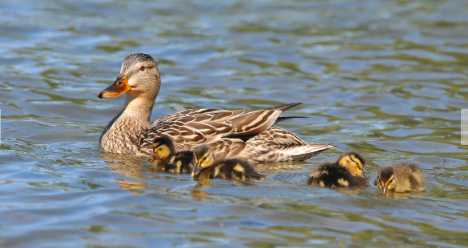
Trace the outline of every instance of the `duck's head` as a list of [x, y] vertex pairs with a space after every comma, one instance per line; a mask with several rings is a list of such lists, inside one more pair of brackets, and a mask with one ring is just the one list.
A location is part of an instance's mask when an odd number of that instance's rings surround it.
[[148, 54], [140, 53], [135, 53], [127, 56], [124, 60], [121, 67], [120, 72], [113, 84], [102, 91], [98, 94], [98, 98], [116, 98], [126, 93], [131, 96], [136, 97], [142, 95], [146, 95], [150, 97], [156, 96], [160, 87], [160, 75], [157, 62]]
[[195, 158], [194, 167], [192, 172], [192, 176], [195, 176], [203, 169], [211, 166], [215, 163], [213, 154], [206, 145], [201, 145], [194, 149]]
[[175, 151], [173, 143], [170, 137], [166, 136], [162, 136], [156, 139], [155, 139], [152, 146], [153, 150], [153, 159], [156, 161], [167, 161], [174, 155]]
[[394, 167], [386, 167], [379, 172], [379, 174], [374, 183], [381, 192], [385, 194], [392, 191], [397, 187], [397, 183], [395, 179]]
[[356, 176], [364, 176], [364, 170], [365, 160], [358, 154], [353, 152], [351, 153], [347, 153], [339, 157], [338, 162], [337, 160], [338, 165], [339, 165], [345, 168], [349, 171], [351, 175]]

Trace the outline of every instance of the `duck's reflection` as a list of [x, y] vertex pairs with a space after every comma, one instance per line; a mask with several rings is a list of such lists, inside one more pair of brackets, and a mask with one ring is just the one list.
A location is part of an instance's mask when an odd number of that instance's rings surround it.
[[305, 164], [304, 162], [281, 162], [277, 163], [258, 163], [254, 165], [255, 170], [260, 173], [267, 174], [282, 172], [290, 172], [295, 170], [299, 170], [303, 168], [304, 168]]
[[[131, 192], [132, 194], [139, 195], [149, 188], [149, 184], [148, 179], [162, 176], [161, 168], [158, 168], [157, 163], [148, 158], [117, 154], [101, 153], [101, 157], [106, 163], [108, 167], [121, 176], [121, 177], [116, 180], [117, 185], [122, 189]], [[213, 185], [213, 179], [202, 177], [189, 186], [191, 195], [194, 200], [201, 201], [205, 200], [211, 195], [205, 190]], [[304, 164], [302, 163], [279, 163], [275, 164], [256, 164], [255, 166], [256, 170], [269, 174], [282, 171], [289, 171], [292, 169], [298, 169], [303, 168]], [[240, 183], [242, 185], [249, 185], [257, 183], [258, 181], [247, 183], [248, 182]]]
[[126, 179], [117, 179], [117, 185], [121, 188], [129, 191], [133, 193], [139, 194], [143, 190], [147, 189], [147, 184], [145, 178], [145, 173], [152, 171], [152, 166], [148, 166], [148, 160], [144, 158], [132, 156], [106, 153], [101, 153], [101, 158], [105, 161], [109, 168], [116, 172], [122, 176]]
[[205, 191], [202, 190], [211, 184], [207, 183], [208, 184], [202, 184], [198, 183], [192, 188], [191, 193], [191, 195], [194, 200], [201, 201], [205, 200], [209, 197], [209, 193], [208, 193]]
[[[156, 164], [146, 158], [124, 155], [104, 153], [101, 153], [101, 157], [106, 163], [110, 169], [123, 177], [116, 180], [116, 184], [122, 189], [130, 192], [135, 195], [140, 195], [145, 190], [149, 188], [147, 181], [147, 179], [158, 175], [161, 171]], [[208, 198], [209, 194], [203, 190], [211, 185], [211, 182], [203, 180], [196, 183], [193, 187], [190, 192], [194, 200], [201, 201]]]

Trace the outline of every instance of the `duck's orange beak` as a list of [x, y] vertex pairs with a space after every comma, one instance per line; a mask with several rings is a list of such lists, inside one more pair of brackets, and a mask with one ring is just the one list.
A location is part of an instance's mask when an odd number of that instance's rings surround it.
[[118, 97], [127, 92], [130, 90], [130, 86], [128, 84], [128, 79], [124, 76], [119, 76], [114, 82], [114, 83], [99, 93], [98, 96], [100, 98], [114, 98]]

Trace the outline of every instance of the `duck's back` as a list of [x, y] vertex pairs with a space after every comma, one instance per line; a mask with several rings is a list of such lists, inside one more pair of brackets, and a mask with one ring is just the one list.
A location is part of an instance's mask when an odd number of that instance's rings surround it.
[[154, 122], [151, 128], [143, 134], [141, 146], [143, 147], [148, 144], [151, 144], [155, 138], [161, 136], [162, 134], [170, 136], [174, 141], [178, 149], [191, 149], [196, 145], [208, 143], [229, 136], [238, 136], [249, 135], [253, 136], [272, 126], [283, 110], [274, 108], [276, 109], [256, 110], [252, 111], [240, 110], [202, 109], [194, 109], [182, 111], [171, 115], [166, 116]]
[[193, 109], [182, 111], [162, 118], [154, 122], [151, 128], [144, 132], [140, 140], [141, 150], [150, 153], [149, 149], [154, 140], [162, 135], [167, 135], [173, 139], [177, 151], [186, 150], [192, 150], [199, 145], [207, 144], [219, 159], [239, 157], [247, 159], [255, 158], [261, 162], [272, 162], [292, 160], [300, 154], [312, 154], [312, 151], [329, 149], [329, 145], [312, 146], [288, 131], [276, 128], [272, 128], [282, 112], [298, 104], [289, 104], [268, 109], [253, 110]]

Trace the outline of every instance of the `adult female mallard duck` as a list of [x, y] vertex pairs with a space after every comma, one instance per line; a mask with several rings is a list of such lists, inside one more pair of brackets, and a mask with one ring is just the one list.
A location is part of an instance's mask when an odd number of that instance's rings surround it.
[[115, 98], [126, 94], [127, 98], [124, 108], [106, 127], [100, 138], [100, 145], [103, 151], [112, 153], [129, 154], [152, 156], [152, 145], [156, 139], [162, 135], [167, 135], [173, 140], [176, 151], [191, 150], [204, 143], [212, 150], [216, 160], [235, 158], [247, 159], [256, 162], [274, 162], [296, 160], [304, 160], [319, 152], [334, 147], [326, 144], [315, 144], [306, 142], [287, 130], [272, 127], [277, 121], [281, 120], [280, 114], [298, 104], [291, 104], [260, 110], [247, 110], [199, 109], [190, 109], [165, 116], [150, 124], [150, 118], [156, 97], [160, 91], [161, 80], [157, 62], [149, 55], [141, 53], [128, 55], [124, 60], [118, 76], [114, 83], [99, 93], [98, 98]]

